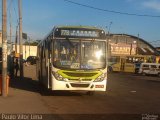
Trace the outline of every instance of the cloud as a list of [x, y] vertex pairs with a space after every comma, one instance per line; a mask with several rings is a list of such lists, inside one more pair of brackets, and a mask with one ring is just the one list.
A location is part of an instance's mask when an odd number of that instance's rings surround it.
[[149, 0], [142, 3], [142, 5], [146, 8], [147, 8], [158, 11], [160, 12], [160, 1], [154, 0]]

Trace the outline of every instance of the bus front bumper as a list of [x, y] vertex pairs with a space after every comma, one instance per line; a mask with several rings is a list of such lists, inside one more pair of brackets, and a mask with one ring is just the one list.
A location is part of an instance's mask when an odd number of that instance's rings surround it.
[[65, 81], [59, 81], [54, 78], [54, 76], [52, 76], [52, 88], [50, 89], [55, 90], [69, 90], [73, 91], [71, 90], [75, 91], [73, 90], [78, 91], [106, 91], [107, 79], [106, 79], [101, 82], [94, 82], [90, 81], [88, 82], [80, 81], [82, 82], [78, 81], [73, 81], [75, 82], [71, 81], [73, 82]]

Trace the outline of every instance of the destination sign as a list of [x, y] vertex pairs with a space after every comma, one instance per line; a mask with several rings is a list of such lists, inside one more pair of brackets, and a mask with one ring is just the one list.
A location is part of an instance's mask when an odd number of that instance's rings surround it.
[[98, 31], [94, 31], [80, 30], [61, 30], [61, 36], [71, 36], [84, 37], [99, 37], [99, 32]]

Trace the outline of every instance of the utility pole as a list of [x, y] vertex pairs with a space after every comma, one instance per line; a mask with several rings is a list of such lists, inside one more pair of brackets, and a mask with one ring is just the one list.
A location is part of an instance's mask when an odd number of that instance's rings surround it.
[[16, 28], [16, 32], [15, 43], [15, 53], [18, 53], [17, 50], [18, 36], [18, 24]]
[[11, 0], [10, 7], [9, 15], [10, 17], [10, 38], [8, 42], [9, 44], [9, 48], [8, 52], [10, 52], [11, 54], [12, 50], [12, 16], [11, 12], [12, 8], [12, 0]]
[[2, 96], [5, 97], [7, 96], [7, 86], [8, 88], [7, 83], [7, 11], [6, 7], [7, 3], [7, 0], [2, 0]]
[[20, 52], [20, 77], [22, 80], [23, 76], [23, 45], [22, 32], [22, 0], [18, 0], [19, 14], [19, 42], [20, 50], [19, 48]]
[[132, 44], [131, 42], [130, 49], [130, 55], [132, 55]]

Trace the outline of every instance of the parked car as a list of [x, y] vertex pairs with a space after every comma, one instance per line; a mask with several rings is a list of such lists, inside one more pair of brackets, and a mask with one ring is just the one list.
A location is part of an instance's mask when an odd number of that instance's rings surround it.
[[35, 56], [29, 56], [26, 61], [27, 63], [32, 65], [37, 63], [36, 62], [37, 57]]
[[160, 77], [160, 64], [156, 63], [142, 63], [139, 70], [139, 73], [143, 75], [156, 75]]

